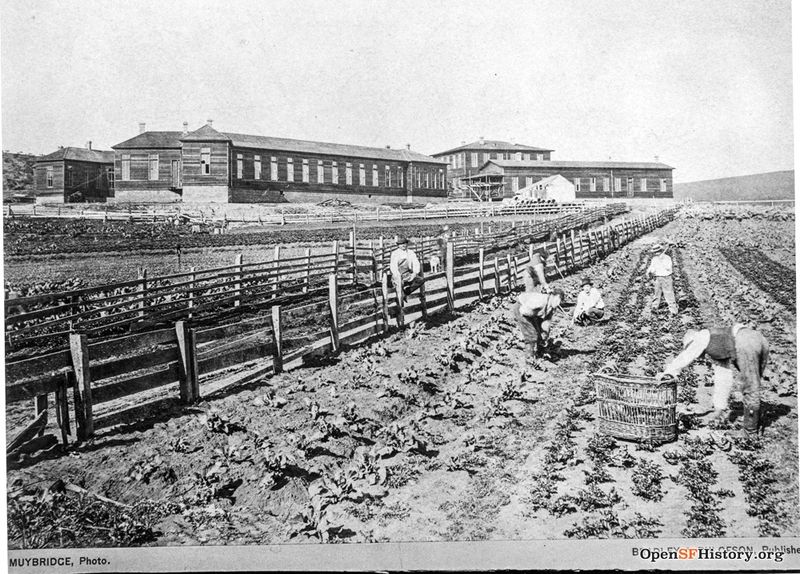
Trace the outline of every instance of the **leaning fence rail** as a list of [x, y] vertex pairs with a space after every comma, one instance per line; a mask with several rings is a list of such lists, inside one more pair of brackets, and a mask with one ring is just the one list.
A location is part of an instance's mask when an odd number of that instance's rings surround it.
[[[343, 279], [335, 274], [328, 274], [323, 301], [282, 301], [271, 306], [268, 320], [251, 318], [224, 325], [203, 326], [181, 319], [164, 328], [91, 342], [85, 333], [69, 333], [69, 348], [31, 358], [6, 362], [6, 404], [33, 401], [34, 420], [7, 442], [7, 453], [19, 450], [41, 437], [47, 428], [51, 404], [55, 417], [55, 426], [65, 444], [74, 435], [80, 441], [91, 437], [99, 428], [120, 423], [116, 413], [107, 403], [158, 389], [175, 395], [185, 405], [201, 398], [201, 383], [212, 379], [225, 369], [247, 367], [251, 380], [303, 364], [309, 357], [341, 349], [425, 315], [470, 304], [483, 297], [510, 292], [518, 287], [533, 246], [519, 241], [488, 257], [486, 247], [480, 247], [474, 257], [457, 260], [454, 240], [446, 242], [444, 271], [430, 272], [425, 290], [404, 301], [390, 290], [386, 273], [377, 284], [362, 286], [348, 292], [341, 290]], [[598, 260], [632, 240], [669, 222], [678, 208], [670, 208], [651, 215], [604, 225], [596, 229], [562, 232], [544, 241], [546, 248], [557, 256], [549, 260], [545, 272], [551, 279], [574, 272]], [[108, 407], [98, 418], [98, 405]]]

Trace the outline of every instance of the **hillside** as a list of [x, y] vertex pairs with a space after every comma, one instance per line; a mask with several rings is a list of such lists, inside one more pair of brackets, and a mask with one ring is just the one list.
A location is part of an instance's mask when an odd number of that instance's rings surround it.
[[794, 170], [789, 170], [734, 177], [674, 184], [674, 195], [675, 199], [691, 198], [697, 201], [746, 200], [784, 199], [793, 199], [795, 195], [794, 184]]
[[17, 153], [3, 151], [3, 189], [4, 195], [13, 192], [25, 190], [32, 190], [33, 186], [33, 172], [34, 162], [37, 156], [33, 154]]

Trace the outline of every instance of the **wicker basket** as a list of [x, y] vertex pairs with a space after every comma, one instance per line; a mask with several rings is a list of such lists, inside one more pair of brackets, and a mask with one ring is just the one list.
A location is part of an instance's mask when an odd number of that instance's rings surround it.
[[656, 381], [654, 378], [601, 372], [593, 375], [599, 409], [598, 432], [621, 439], [660, 444], [676, 440], [677, 436], [676, 405], [677, 401], [677, 380]]

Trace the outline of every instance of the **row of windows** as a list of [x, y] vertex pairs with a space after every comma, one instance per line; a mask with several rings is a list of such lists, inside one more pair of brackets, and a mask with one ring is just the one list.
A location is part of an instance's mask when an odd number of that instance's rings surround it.
[[492, 159], [526, 161], [532, 160], [541, 161], [545, 159], [544, 154], [540, 153], [506, 152], [488, 153], [490, 152], [472, 152], [468, 153], [464, 152], [462, 153], [446, 156], [446, 160], [452, 168], [464, 168], [468, 159], [471, 167], [476, 168]]
[[[103, 176], [102, 167], [97, 167], [95, 177], [92, 179], [90, 171], [88, 168], [80, 170], [81, 174], [85, 179], [85, 184], [88, 185], [95, 182], [99, 182]], [[78, 184], [78, 178], [76, 170], [71, 169], [71, 167], [67, 167], [65, 185], [67, 187], [72, 187]], [[46, 171], [46, 184], [47, 188], [54, 188], [53, 180], [54, 174], [53, 166], [47, 166]], [[109, 188], [113, 190], [114, 178], [114, 172], [112, 167], [106, 168], [106, 175], [109, 184]]]
[[[307, 183], [311, 182], [310, 161], [315, 162], [315, 182], [321, 184], [327, 183], [340, 184], [340, 167], [338, 161], [330, 161], [301, 159], [300, 179], [298, 181], [296, 163], [291, 156], [282, 161], [285, 168], [285, 182], [301, 181]], [[133, 179], [145, 179], [143, 168], [146, 168], [146, 180], [159, 180], [159, 163], [158, 154], [149, 154], [145, 156], [134, 156], [122, 154], [121, 179], [127, 181]], [[446, 175], [443, 169], [435, 171], [412, 168], [412, 177], [416, 177], [416, 186], [432, 189], [446, 189]], [[269, 172], [266, 178], [263, 172], [262, 155], [254, 155], [252, 160], [253, 166], [253, 179], [258, 180], [267, 178], [272, 181], [279, 181], [278, 168], [278, 156], [269, 156]], [[386, 187], [405, 187], [404, 167], [384, 165], [383, 181]], [[201, 175], [211, 175], [211, 148], [201, 148]], [[236, 179], [244, 179], [244, 154], [236, 154]], [[367, 166], [361, 162], [358, 166], [358, 185], [367, 186]], [[345, 162], [344, 167], [345, 185], [353, 185], [353, 163]], [[371, 186], [379, 187], [379, 164], [371, 164]]]
[[[597, 177], [590, 178], [572, 178], [576, 193], [582, 191], [584, 182], [588, 179], [589, 192], [597, 192]], [[518, 191], [523, 183], [523, 176], [511, 178], [512, 191]], [[609, 176], [602, 178], [602, 192], [609, 192], [611, 183]], [[639, 191], [648, 191], [648, 178], [639, 178]], [[623, 179], [615, 176], [614, 181], [614, 191], [621, 191]], [[664, 177], [659, 180], [659, 192], [667, 192], [667, 181]], [[532, 185], [535, 179], [531, 176], [524, 176], [524, 187]], [[635, 186], [635, 178], [627, 178], [627, 190], [633, 190]]]
[[[301, 159], [300, 181], [307, 183], [312, 182], [311, 165], [315, 166], [313, 181], [320, 184], [330, 183], [341, 184], [339, 161], [332, 161]], [[423, 181], [426, 188], [446, 189], [446, 176], [443, 169], [436, 171], [412, 169], [412, 177], [416, 177], [417, 187], [422, 187]], [[378, 164], [367, 165], [358, 163], [358, 185], [380, 187], [380, 169]], [[383, 182], [385, 187], [405, 187], [404, 167], [383, 165]], [[292, 157], [287, 157], [284, 162], [285, 170], [285, 181], [290, 182], [297, 181], [297, 164]], [[258, 180], [264, 178], [261, 155], [253, 155], [253, 179]], [[270, 156], [268, 178], [272, 181], [278, 181], [278, 157]], [[354, 163], [344, 162], [345, 185], [353, 185]], [[244, 154], [237, 154], [236, 163], [236, 179], [244, 179]]]

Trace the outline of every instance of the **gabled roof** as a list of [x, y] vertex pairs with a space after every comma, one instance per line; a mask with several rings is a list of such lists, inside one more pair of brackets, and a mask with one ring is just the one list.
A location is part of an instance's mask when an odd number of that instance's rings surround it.
[[181, 148], [180, 138], [184, 135], [182, 131], [147, 131], [121, 143], [112, 146], [112, 149], [147, 148]]
[[102, 163], [114, 163], [114, 151], [90, 150], [85, 148], [73, 147], [65, 147], [52, 153], [40, 157], [35, 160], [37, 162], [44, 162], [69, 160]]
[[283, 150], [300, 153], [362, 157], [370, 159], [447, 164], [443, 161], [414, 151], [406, 149], [378, 148], [356, 145], [331, 143], [252, 135], [227, 133], [235, 146], [265, 149]]
[[611, 169], [667, 169], [671, 170], [676, 169], [663, 163], [647, 162], [613, 162], [591, 161], [570, 161], [566, 160], [550, 161], [546, 160], [538, 161], [498, 160], [495, 159], [486, 161], [481, 169], [485, 168], [489, 163], [505, 168], [588, 168]]
[[394, 161], [432, 163], [445, 165], [447, 162], [407, 149], [376, 148], [356, 145], [331, 143], [234, 133], [219, 132], [206, 125], [184, 136], [182, 132], [145, 132], [112, 147], [116, 149], [160, 148], [181, 148], [181, 141], [227, 141], [236, 147], [276, 150], [299, 153], [356, 157]]
[[537, 152], [552, 152], [552, 149], [542, 148], [496, 140], [480, 140], [467, 144], [442, 152], [437, 153], [432, 155], [435, 157], [465, 150], [472, 151], [505, 151], [513, 153], [530, 151]]

